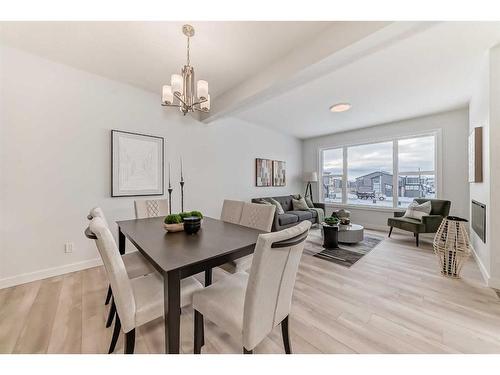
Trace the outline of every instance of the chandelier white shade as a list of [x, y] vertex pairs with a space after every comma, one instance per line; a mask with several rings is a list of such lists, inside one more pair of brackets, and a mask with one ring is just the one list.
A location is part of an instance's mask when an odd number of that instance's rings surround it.
[[208, 89], [208, 82], [204, 80], [199, 80], [196, 84], [196, 92], [195, 88], [194, 68], [190, 65], [190, 37], [194, 37], [194, 28], [190, 25], [184, 25], [182, 30], [187, 39], [187, 62], [182, 69], [181, 74], [171, 74], [170, 85], [164, 85], [162, 89], [162, 106], [177, 107], [185, 115], [189, 112], [199, 111], [202, 112], [209, 112], [210, 108], [210, 97]]

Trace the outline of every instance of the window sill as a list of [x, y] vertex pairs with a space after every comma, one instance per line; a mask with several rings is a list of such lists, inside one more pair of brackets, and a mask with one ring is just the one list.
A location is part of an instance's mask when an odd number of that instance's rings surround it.
[[376, 211], [381, 212], [404, 212], [407, 210], [404, 208], [380, 207], [375, 207], [360, 205], [356, 205], [329, 203], [324, 203], [325, 207], [334, 208], [340, 208], [356, 210]]

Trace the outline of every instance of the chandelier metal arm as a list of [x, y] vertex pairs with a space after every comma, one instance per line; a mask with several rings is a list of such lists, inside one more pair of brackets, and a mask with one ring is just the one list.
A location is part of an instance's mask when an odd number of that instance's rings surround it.
[[187, 103], [182, 99], [181, 95], [176, 92], [175, 91], [174, 95], [184, 106], [188, 107]]
[[166, 106], [173, 107], [181, 108], [182, 106], [177, 104], [173, 104], [161, 103], [162, 106]]
[[204, 99], [202, 100], [201, 100], [192, 104], [193, 108], [196, 104], [197, 105], [204, 103], [208, 101], [208, 99]]

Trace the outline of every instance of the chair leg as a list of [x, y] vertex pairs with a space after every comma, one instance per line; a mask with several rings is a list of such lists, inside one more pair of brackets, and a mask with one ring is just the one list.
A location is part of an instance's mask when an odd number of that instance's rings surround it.
[[416, 243], [416, 247], [419, 247], [419, 235], [417, 232], [415, 235]]
[[204, 324], [203, 315], [199, 312], [196, 310], [194, 310], [194, 354], [199, 354], [201, 353], [201, 349], [204, 344]]
[[117, 341], [118, 340], [121, 328], [121, 323], [118, 314], [116, 316], [113, 334], [112, 337], [112, 338], [108, 352], [108, 354], [112, 354], [115, 349]]
[[125, 346], [124, 353], [127, 354], [132, 354], [134, 353], [135, 343], [135, 329], [130, 330], [132, 331], [126, 333], [125, 336]]
[[111, 286], [108, 286], [108, 289], [105, 302], [105, 305], [108, 305], [110, 301], [112, 295]]
[[253, 350], [247, 350], [244, 346], [243, 348], [243, 354], [253, 354]]
[[390, 237], [393, 229], [393, 228], [391, 225], [389, 232], [388, 237]]
[[284, 347], [286, 355], [287, 354], [292, 354], [290, 342], [289, 331], [289, 316], [287, 316], [281, 323], [282, 334]]
[[111, 325], [113, 321], [115, 313], [116, 313], [116, 306], [114, 302], [114, 298], [113, 300], [112, 298], [111, 305], [106, 323], [106, 328], [109, 328]]

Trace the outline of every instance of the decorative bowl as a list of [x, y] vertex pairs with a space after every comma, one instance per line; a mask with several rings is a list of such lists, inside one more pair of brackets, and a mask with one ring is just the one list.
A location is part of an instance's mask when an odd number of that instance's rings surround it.
[[176, 232], [183, 231], [184, 229], [184, 223], [182, 223], [168, 224], [164, 223], [164, 229], [168, 232]]
[[190, 217], [186, 217], [183, 219], [184, 225], [184, 231], [188, 234], [194, 234], [198, 232], [201, 227], [201, 217], [192, 216]]

